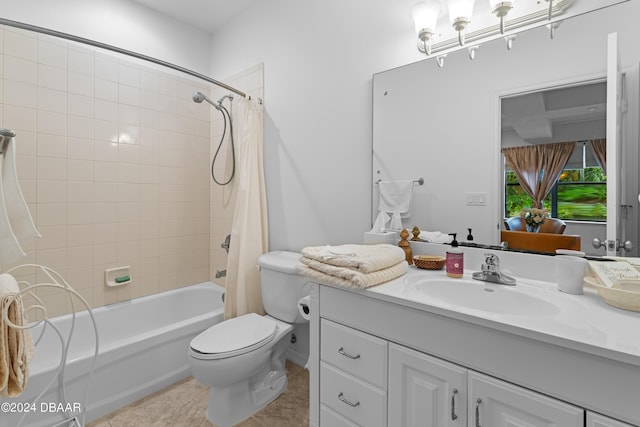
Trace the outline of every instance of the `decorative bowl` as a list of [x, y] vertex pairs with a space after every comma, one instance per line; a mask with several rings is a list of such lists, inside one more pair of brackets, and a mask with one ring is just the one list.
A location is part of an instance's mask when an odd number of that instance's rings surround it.
[[414, 256], [414, 263], [418, 268], [432, 270], [441, 270], [445, 266], [446, 260], [443, 256], [421, 255], [418, 256]]
[[640, 285], [637, 281], [625, 283], [626, 282], [617, 282], [610, 288], [600, 283], [596, 278], [590, 277], [585, 277], [584, 281], [596, 289], [600, 297], [608, 304], [614, 307], [626, 310], [640, 312]]

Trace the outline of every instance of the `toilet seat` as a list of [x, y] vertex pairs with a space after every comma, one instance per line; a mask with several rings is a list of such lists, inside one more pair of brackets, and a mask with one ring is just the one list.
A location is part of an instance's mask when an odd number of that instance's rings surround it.
[[272, 341], [278, 330], [278, 325], [273, 319], [253, 313], [251, 313], [216, 324], [195, 337], [190, 344], [191, 356], [201, 359], [211, 360], [232, 357], [252, 351], [261, 347]]

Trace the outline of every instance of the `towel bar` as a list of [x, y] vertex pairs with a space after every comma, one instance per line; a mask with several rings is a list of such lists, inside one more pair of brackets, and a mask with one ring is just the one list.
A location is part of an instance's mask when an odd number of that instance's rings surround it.
[[[413, 181], [414, 183], [418, 183], [421, 187], [424, 183], [424, 178], [422, 177], [418, 178], [420, 179], [414, 180]], [[382, 181], [384, 180], [380, 179], [379, 179], [374, 183], [378, 184]]]

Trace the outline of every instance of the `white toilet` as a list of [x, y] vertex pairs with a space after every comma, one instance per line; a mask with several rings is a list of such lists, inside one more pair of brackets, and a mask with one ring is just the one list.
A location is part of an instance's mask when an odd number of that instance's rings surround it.
[[201, 383], [211, 388], [207, 411], [208, 420], [220, 427], [229, 427], [249, 417], [279, 396], [287, 385], [285, 370], [285, 353], [289, 345], [294, 323], [307, 323], [298, 310], [298, 300], [309, 294], [308, 280], [296, 273], [295, 265], [299, 263], [300, 253], [282, 252], [266, 253], [259, 258], [262, 300], [267, 315], [247, 314], [217, 324], [201, 333], [191, 341], [188, 353], [193, 376]]

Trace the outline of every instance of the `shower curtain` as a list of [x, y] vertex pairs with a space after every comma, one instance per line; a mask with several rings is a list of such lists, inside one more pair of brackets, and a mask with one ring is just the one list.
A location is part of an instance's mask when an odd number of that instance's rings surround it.
[[267, 209], [263, 167], [263, 106], [254, 99], [241, 99], [242, 123], [237, 151], [236, 192], [237, 196], [232, 219], [231, 242], [227, 262], [227, 274], [225, 296], [225, 320], [249, 313], [264, 314], [261, 295], [258, 257], [268, 251]]

